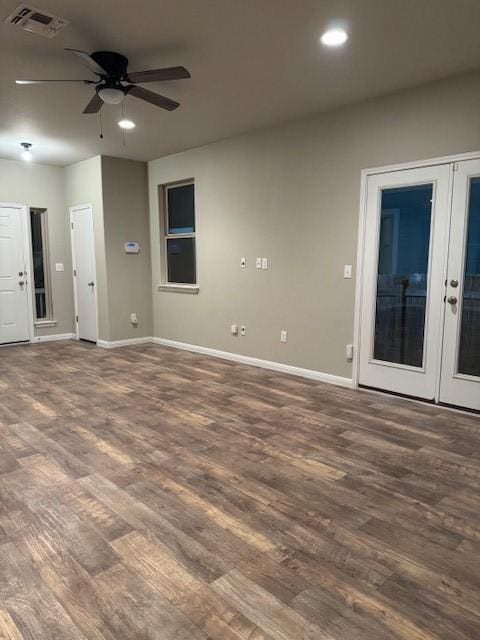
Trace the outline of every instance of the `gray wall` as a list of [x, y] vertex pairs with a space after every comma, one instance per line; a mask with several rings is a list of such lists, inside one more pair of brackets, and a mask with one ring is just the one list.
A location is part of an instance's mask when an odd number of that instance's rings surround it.
[[[67, 207], [89, 203], [93, 205], [93, 211], [99, 329], [99, 339], [109, 341], [148, 336], [152, 335], [152, 315], [151, 272], [147, 202], [147, 163], [109, 157], [97, 156], [65, 168], [65, 190]], [[123, 243], [128, 240], [137, 240], [141, 246], [141, 253], [137, 255], [126, 255]], [[129, 315], [135, 311], [139, 319], [138, 327], [132, 326]]]
[[[147, 180], [147, 163], [102, 156], [103, 211], [104, 215], [105, 254], [108, 288], [108, 304], [109, 340], [114, 340], [152, 336], [152, 300], [150, 251]], [[137, 241], [141, 247], [138, 255], [125, 253], [123, 244], [127, 241]], [[131, 312], [137, 313], [138, 325], [134, 326], [130, 321]]]
[[[18, 203], [47, 209], [51, 277], [55, 326], [34, 328], [36, 336], [74, 332], [74, 312], [69, 207], [90, 203], [93, 209], [95, 256], [96, 261], [99, 328], [99, 338], [108, 341], [148, 336], [152, 336], [152, 308], [147, 176], [147, 163], [97, 156], [64, 168], [0, 159], [0, 201]], [[140, 255], [125, 255], [124, 242], [128, 240], [137, 240], [142, 249]], [[137, 327], [131, 324], [129, 315], [133, 312], [137, 313], [139, 321]], [[64, 262], [64, 272], [55, 272], [55, 262]]]
[[[200, 345], [349, 377], [352, 365], [345, 358], [345, 344], [353, 341], [354, 280], [343, 280], [343, 264], [355, 265], [361, 169], [365, 168], [480, 149], [480, 74], [468, 75], [227, 140], [150, 162], [149, 169], [153, 284], [160, 282], [160, 262], [158, 185], [194, 176], [196, 187], [198, 266], [200, 291], [198, 295], [165, 291], [154, 291], [154, 336]], [[247, 337], [231, 337], [228, 326], [233, 322], [247, 325]], [[255, 256], [269, 257], [269, 271], [255, 270]], [[288, 329], [288, 343], [279, 343], [280, 329]], [[247, 270], [240, 269], [240, 257], [247, 257]]]
[[[35, 336], [69, 333], [73, 332], [73, 293], [71, 277], [71, 256], [68, 220], [65, 214], [64, 183], [64, 168], [58, 167], [0, 159], [0, 202], [13, 202], [33, 207], [47, 208], [48, 212], [48, 227], [50, 270], [52, 289], [53, 315], [56, 325], [49, 327], [35, 327]], [[55, 263], [63, 263], [65, 271], [61, 272], [55, 271]]]

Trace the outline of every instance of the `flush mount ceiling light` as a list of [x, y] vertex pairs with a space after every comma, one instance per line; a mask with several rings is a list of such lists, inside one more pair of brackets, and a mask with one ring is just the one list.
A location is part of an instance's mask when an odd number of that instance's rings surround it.
[[333, 28], [326, 31], [321, 37], [321, 41], [323, 45], [330, 47], [337, 47], [343, 45], [348, 39], [348, 34], [344, 29], [340, 28]]
[[29, 162], [31, 161], [33, 157], [31, 152], [30, 149], [33, 145], [31, 143], [23, 142], [21, 144], [22, 149], [21, 156], [24, 161]]
[[118, 123], [119, 127], [123, 129], [129, 130], [134, 128], [136, 126], [134, 122], [131, 120], [126, 118], [122, 118]]

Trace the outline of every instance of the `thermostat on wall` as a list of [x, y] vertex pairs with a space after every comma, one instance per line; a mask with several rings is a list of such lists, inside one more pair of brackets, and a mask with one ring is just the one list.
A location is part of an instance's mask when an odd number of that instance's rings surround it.
[[139, 243], [137, 242], [126, 242], [124, 246], [125, 248], [125, 253], [130, 254], [138, 254], [140, 250]]

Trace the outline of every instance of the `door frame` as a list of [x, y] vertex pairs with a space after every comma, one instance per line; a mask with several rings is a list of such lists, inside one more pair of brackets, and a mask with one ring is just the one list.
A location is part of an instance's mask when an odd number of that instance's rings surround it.
[[[480, 151], [456, 154], [415, 161], [369, 168], [361, 171], [361, 179], [357, 249], [354, 318], [354, 333], [353, 337], [354, 351], [352, 363], [352, 387], [359, 388], [360, 362], [360, 341], [362, 317], [361, 312], [363, 299], [364, 267], [367, 208], [367, 183], [370, 176], [386, 173], [422, 168], [438, 165], [453, 164], [467, 160], [480, 160]], [[438, 343], [438, 365], [440, 368], [443, 350], [443, 330]], [[439, 404], [440, 386], [440, 376], [437, 376], [434, 401]], [[451, 201], [453, 193], [453, 170], [450, 176], [449, 192]], [[443, 305], [441, 316], [441, 326], [444, 327], [445, 311], [445, 305]], [[444, 267], [444, 280], [447, 276], [448, 255]], [[450, 236], [451, 218], [450, 216], [447, 232], [447, 241]]]
[[[27, 307], [29, 334], [29, 339], [30, 343], [35, 342], [34, 337], [34, 325], [32, 280], [34, 276], [32, 264], [32, 257], [31, 236], [29, 232], [28, 206], [23, 204], [7, 202], [0, 202], [0, 207], [7, 207], [20, 210], [23, 249], [24, 261], [27, 271], [26, 288], [27, 286]], [[7, 345], [16, 343], [6, 343]]]
[[[74, 299], [75, 340], [79, 340], [79, 328], [77, 319], [78, 315], [78, 305], [76, 279], [74, 273], [76, 266], [76, 258], [75, 254], [73, 220], [74, 213], [86, 209], [90, 209], [92, 213], [92, 229], [94, 224], [93, 215], [93, 205], [90, 203], [86, 203], [81, 205], [76, 205], [69, 208], [71, 249], [72, 255], [72, 275]], [[97, 274], [95, 248], [95, 239], [93, 235], [92, 239], [93, 247], [93, 261], [95, 282], [94, 293], [95, 297], [96, 315], [95, 319], [96, 323], [97, 343], [98, 345], [99, 335], [98, 300]]]

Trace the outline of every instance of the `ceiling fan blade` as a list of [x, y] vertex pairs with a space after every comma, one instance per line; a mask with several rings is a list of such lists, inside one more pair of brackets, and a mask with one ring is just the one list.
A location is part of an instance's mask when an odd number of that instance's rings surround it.
[[92, 84], [96, 84], [94, 80], [68, 79], [44, 79], [40, 80], [15, 80], [15, 84], [23, 86], [24, 85], [31, 85], [53, 83], [61, 83], [68, 82], [79, 83]]
[[104, 69], [86, 52], [69, 48], [64, 49], [73, 53], [78, 56], [87, 67], [94, 73], [102, 76], [107, 75], [107, 71]]
[[179, 103], [166, 97], [135, 85], [130, 85], [124, 88], [128, 91], [127, 92], [135, 97], [167, 110], [171, 111], [180, 106]]
[[188, 70], [182, 66], [175, 66], [166, 68], [143, 71], [128, 73], [127, 76], [127, 80], [131, 82], [138, 83], [157, 81], [164, 81], [181, 79], [190, 78], [191, 76]]
[[82, 113], [85, 114], [89, 114], [98, 113], [102, 107], [104, 102], [96, 92], [90, 101], [86, 106]]

